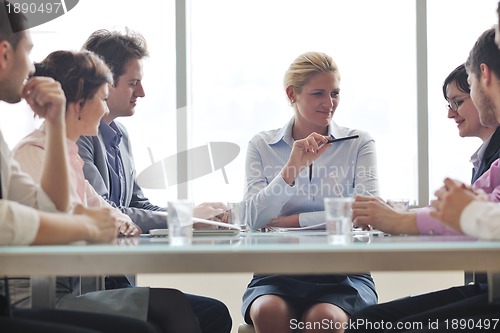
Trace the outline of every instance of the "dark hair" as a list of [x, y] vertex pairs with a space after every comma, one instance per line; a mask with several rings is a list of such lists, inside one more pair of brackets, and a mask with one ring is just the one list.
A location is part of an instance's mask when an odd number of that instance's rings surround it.
[[480, 64], [486, 64], [495, 75], [500, 79], [500, 50], [495, 42], [495, 28], [490, 28], [481, 34], [475, 43], [469, 54], [468, 58], [465, 65], [468, 73], [480, 77]]
[[467, 79], [467, 75], [468, 77], [464, 64], [461, 64], [450, 73], [444, 81], [442, 89], [444, 98], [447, 99], [447, 95], [446, 92], [448, 85], [449, 85], [453, 82], [455, 82], [460, 91], [470, 94], [470, 88]]
[[102, 59], [91, 52], [87, 51], [78, 52], [68, 51], [55, 51], [50, 54], [40, 63], [35, 63], [35, 76], [44, 76], [53, 78], [60, 83], [65, 94], [67, 103], [82, 101], [84, 102], [94, 97], [98, 89], [104, 84], [109, 83], [113, 83], [111, 72]]
[[497, 13], [500, 19], [500, 1], [498, 2]]
[[117, 31], [99, 30], [92, 33], [84, 44], [83, 49], [91, 51], [102, 57], [113, 73], [114, 82], [116, 83], [119, 77], [124, 74], [125, 67], [130, 60], [135, 59], [139, 60], [148, 56], [147, 46], [146, 41], [143, 36], [138, 33], [128, 30], [123, 33]]
[[9, 2], [5, 0], [0, 0], [0, 41], [4, 40], [10, 43], [15, 50], [19, 42], [25, 34], [23, 31], [27, 28], [27, 20], [25, 16], [21, 13], [17, 13], [13, 10], [8, 9]]

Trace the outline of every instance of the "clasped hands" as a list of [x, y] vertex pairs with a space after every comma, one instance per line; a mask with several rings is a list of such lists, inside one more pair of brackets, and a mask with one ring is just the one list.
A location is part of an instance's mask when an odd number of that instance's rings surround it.
[[[354, 225], [365, 229], [373, 227], [379, 230], [393, 234], [419, 234], [415, 213], [399, 212], [392, 208], [380, 198], [376, 197], [357, 196], [353, 206], [353, 221]], [[438, 219], [444, 224], [458, 231], [463, 232], [460, 226], [460, 217], [464, 209], [471, 201], [476, 200], [486, 201], [489, 198], [483, 190], [477, 189], [452, 179], [446, 178], [443, 186], [435, 192], [436, 198], [431, 201], [431, 205], [435, 210], [430, 212], [431, 216]]]
[[447, 177], [444, 181], [444, 186], [437, 190], [435, 194], [437, 198], [431, 201], [431, 204], [436, 210], [430, 213], [433, 217], [438, 219], [455, 230], [463, 232], [460, 225], [460, 216], [467, 205], [474, 200], [487, 201], [487, 195], [483, 190], [477, 189], [465, 184]]

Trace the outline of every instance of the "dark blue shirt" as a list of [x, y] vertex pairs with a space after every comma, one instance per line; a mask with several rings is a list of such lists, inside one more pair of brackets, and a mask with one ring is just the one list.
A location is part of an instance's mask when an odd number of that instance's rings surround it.
[[106, 149], [110, 183], [109, 196], [109, 200], [113, 202], [118, 206], [124, 206], [125, 196], [126, 190], [125, 175], [121, 156], [119, 146], [122, 137], [122, 133], [113, 121], [108, 125], [101, 119], [100, 127], [99, 129], [102, 135], [103, 141]]

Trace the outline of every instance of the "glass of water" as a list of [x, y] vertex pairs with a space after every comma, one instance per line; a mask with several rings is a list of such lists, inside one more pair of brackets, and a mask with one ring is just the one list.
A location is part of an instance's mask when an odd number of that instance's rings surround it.
[[186, 200], [168, 201], [168, 218], [167, 218], [169, 233], [169, 241], [171, 246], [188, 245], [192, 244], [193, 230], [193, 211], [194, 205], [192, 201]]
[[324, 202], [325, 220], [328, 242], [334, 244], [347, 244], [352, 242], [352, 208], [353, 198], [349, 197], [333, 197], [331, 198], [325, 198]]

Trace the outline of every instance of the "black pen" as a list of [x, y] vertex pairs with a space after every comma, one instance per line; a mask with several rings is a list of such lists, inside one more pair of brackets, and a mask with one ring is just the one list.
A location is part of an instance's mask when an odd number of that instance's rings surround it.
[[332, 143], [340, 141], [355, 139], [359, 137], [359, 135], [352, 135], [354, 136], [350, 136], [338, 138], [334, 138], [332, 137], [333, 138], [329, 140], [325, 143]]

